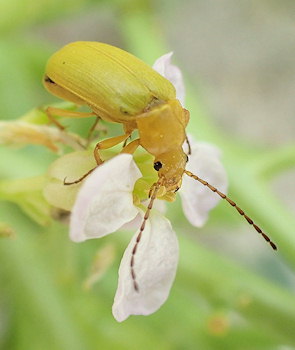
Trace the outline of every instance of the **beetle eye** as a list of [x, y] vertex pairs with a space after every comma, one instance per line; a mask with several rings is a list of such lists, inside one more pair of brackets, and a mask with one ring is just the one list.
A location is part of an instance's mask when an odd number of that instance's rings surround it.
[[158, 161], [159, 162], [155, 162], [154, 164], [154, 168], [157, 172], [158, 171], [162, 168], [162, 163]]

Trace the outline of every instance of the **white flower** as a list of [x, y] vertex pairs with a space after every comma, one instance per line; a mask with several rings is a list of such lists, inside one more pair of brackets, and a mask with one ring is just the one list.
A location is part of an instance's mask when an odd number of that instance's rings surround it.
[[[178, 242], [170, 223], [154, 206], [151, 212], [136, 251], [134, 269], [139, 291], [134, 288], [130, 264], [135, 241], [139, 231], [135, 233], [125, 252], [120, 265], [118, 286], [113, 306], [113, 314], [117, 321], [122, 322], [131, 315], [147, 315], [153, 313], [164, 303], [168, 296], [175, 276], [178, 260]], [[73, 241], [79, 242], [94, 238], [98, 238], [118, 230], [123, 226], [132, 221], [139, 215], [143, 218], [144, 212], [133, 203], [133, 189], [136, 182], [142, 175], [131, 155], [127, 154], [120, 154], [95, 169], [85, 180], [78, 194], [72, 212], [70, 227], [70, 236]], [[190, 137], [192, 153], [187, 164], [187, 169], [209, 182], [221, 191], [225, 192], [227, 187], [226, 174], [221, 164], [219, 151], [214, 147], [205, 143], [197, 143]], [[208, 212], [217, 204], [220, 198], [198, 182], [184, 175], [180, 193], [184, 212], [191, 224], [195, 226], [200, 226], [204, 224], [208, 216]], [[160, 57], [153, 67], [172, 81], [176, 88], [178, 98], [184, 99], [184, 89], [180, 69], [170, 64], [171, 53]]]
[[174, 86], [176, 90], [176, 94], [179, 101], [181, 102], [182, 106], [184, 106], [185, 93], [185, 89], [182, 74], [180, 69], [176, 66], [172, 64], [171, 65], [171, 60], [173, 53], [173, 51], [162, 56], [154, 62], [153, 69], [155, 70], [171, 82]]
[[130, 315], [147, 315], [156, 311], [167, 299], [175, 276], [178, 260], [178, 241], [169, 221], [163, 216], [154, 211], [150, 216], [145, 228], [140, 244], [136, 253], [135, 263], [136, 279], [139, 287], [139, 291], [135, 291], [130, 272], [130, 265], [131, 253], [134, 247], [137, 233], [132, 238], [125, 252], [120, 265], [118, 286], [113, 306], [113, 314], [117, 321], [123, 321]]
[[132, 193], [134, 185], [137, 179], [142, 176], [131, 156], [123, 154], [113, 158], [95, 169], [91, 175], [86, 180], [78, 194], [78, 196], [72, 211], [70, 226], [70, 236], [72, 240], [77, 242], [92, 238], [97, 238], [102, 237], [117, 230], [126, 223], [135, 218], [138, 213], [137, 209], [133, 204], [133, 198]]
[[[190, 135], [189, 138], [192, 153], [187, 164], [186, 169], [197, 175], [201, 178], [205, 180], [210, 184], [214, 186], [224, 193], [227, 191], [227, 178], [225, 170], [220, 160], [220, 153], [219, 149], [212, 145], [204, 142], [195, 142]], [[209, 211], [215, 207], [221, 198], [215, 193], [212, 192], [207, 188], [190, 177], [184, 175], [182, 185], [179, 192], [181, 197], [183, 210], [187, 218], [192, 225], [198, 227], [203, 226], [208, 218]]]

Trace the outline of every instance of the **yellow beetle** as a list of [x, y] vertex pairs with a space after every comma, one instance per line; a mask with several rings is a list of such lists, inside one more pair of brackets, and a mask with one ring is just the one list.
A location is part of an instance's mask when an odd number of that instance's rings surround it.
[[[47, 62], [44, 84], [47, 90], [56, 96], [80, 105], [88, 105], [94, 113], [83, 113], [60, 111], [51, 107], [47, 110], [48, 114], [58, 113], [63, 116], [76, 117], [87, 117], [93, 114], [107, 121], [123, 124], [125, 134], [99, 143], [95, 146], [94, 154], [98, 164], [102, 163], [97, 150], [108, 148], [128, 139], [134, 130], [138, 129], [139, 137], [126, 146], [123, 152], [132, 153], [140, 145], [155, 157], [155, 167], [159, 172], [159, 176], [163, 178], [163, 184], [168, 192], [177, 190], [180, 186], [187, 159], [187, 155], [182, 151], [182, 146], [186, 138], [185, 128], [189, 120], [189, 112], [183, 108], [177, 99], [174, 86], [166, 79], [142, 61], [123, 50], [103, 43], [93, 42], [75, 42], [67, 45], [55, 53]], [[169, 133], [166, 132], [169, 124]]]
[[[95, 42], [75, 42], [67, 45], [52, 55], [47, 64], [43, 83], [47, 90], [58, 97], [75, 103], [79, 105], [86, 105], [90, 107], [92, 113], [71, 112], [49, 107], [47, 111], [49, 118], [60, 126], [54, 119], [53, 114], [68, 117], [88, 117], [94, 115], [109, 122], [122, 123], [125, 134], [99, 142], [94, 149], [94, 155], [98, 165], [102, 162], [99, 155], [99, 149], [106, 149], [127, 140], [134, 130], [138, 130], [139, 138], [132, 141], [123, 148], [122, 152], [133, 154], [138, 146], [142, 146], [148, 152], [154, 156], [154, 167], [158, 172], [158, 180], [152, 187], [150, 191], [150, 201], [133, 250], [130, 264], [135, 290], [138, 290], [134, 268], [134, 256], [151, 209], [161, 187], [168, 193], [177, 191], [181, 185], [182, 177], [184, 173], [198, 181], [225, 200], [239, 212], [275, 250], [276, 246], [264, 232], [229, 198], [207, 182], [185, 169], [188, 158], [182, 148], [183, 144], [187, 139], [185, 130], [189, 120], [189, 112], [181, 106], [180, 102], [176, 98], [176, 92], [174, 86], [166, 79], [142, 61], [123, 50], [103, 43]], [[89, 174], [85, 174], [82, 178], [72, 183], [78, 183]]]

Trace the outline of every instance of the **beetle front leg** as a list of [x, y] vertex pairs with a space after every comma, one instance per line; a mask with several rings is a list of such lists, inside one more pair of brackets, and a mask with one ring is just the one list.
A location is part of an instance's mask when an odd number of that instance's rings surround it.
[[110, 138], [97, 143], [94, 149], [94, 157], [98, 165], [102, 163], [102, 161], [99, 154], [99, 150], [102, 149], [108, 149], [126, 140], [130, 135], [130, 133], [126, 134]]
[[140, 139], [136, 139], [134, 140], [127, 145], [124, 146], [120, 153], [124, 153], [133, 154], [136, 150], [140, 144]]
[[[107, 149], [112, 147], [126, 140], [130, 135], [130, 133], [110, 138], [97, 143], [94, 149], [94, 157], [98, 166], [103, 163], [102, 159], [100, 158], [99, 151], [101, 149]], [[67, 182], [65, 178], [64, 180], [64, 185], [71, 185], [80, 183], [82, 181], [96, 169], [96, 167], [95, 167], [91, 169], [81, 177], [75, 181]], [[138, 147], [139, 143], [139, 139], [133, 141], [128, 145], [125, 147], [127, 151], [123, 152], [125, 153], [133, 153], [135, 150]], [[134, 145], [130, 146], [127, 150], [127, 147], [132, 144]], [[134, 150], [134, 151], [130, 152], [130, 151]]]

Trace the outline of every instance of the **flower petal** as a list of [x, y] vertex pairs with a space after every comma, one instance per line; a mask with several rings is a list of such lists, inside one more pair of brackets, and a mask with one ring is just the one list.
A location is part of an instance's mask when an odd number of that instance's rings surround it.
[[[220, 161], [220, 153], [218, 149], [212, 145], [206, 143], [194, 142], [190, 136], [189, 140], [192, 148], [192, 153], [189, 157], [186, 169], [190, 171], [209, 183], [225, 194], [227, 190], [227, 178], [225, 170]], [[201, 227], [207, 220], [209, 211], [216, 206], [221, 198], [205, 186], [184, 174], [181, 190], [179, 191], [182, 201], [183, 210], [187, 218], [191, 224], [197, 227]]]
[[176, 90], [176, 94], [177, 98], [181, 103], [184, 107], [185, 89], [183, 79], [183, 77], [180, 69], [175, 65], [171, 64], [171, 58], [173, 54], [173, 51], [162, 56], [156, 60], [153, 66], [154, 71], [155, 70], [171, 82], [174, 86]]
[[118, 287], [113, 306], [113, 314], [117, 321], [122, 322], [131, 315], [147, 315], [156, 311], [167, 299], [175, 276], [178, 260], [178, 241], [169, 221], [165, 217], [160, 214], [153, 212], [148, 219], [136, 252], [134, 269], [139, 290], [135, 291], [131, 274], [130, 262], [132, 255], [132, 251], [134, 247], [138, 232], [133, 237], [125, 252], [120, 265]]
[[96, 163], [92, 152], [86, 151], [79, 151], [66, 154], [54, 161], [50, 166], [48, 172], [49, 181], [44, 187], [43, 194], [48, 203], [56, 207], [64, 210], [71, 211], [76, 200], [78, 192], [82, 185], [82, 183], [80, 183], [69, 186], [64, 186], [64, 179], [70, 182], [80, 178], [91, 169], [95, 167]]
[[[124, 230], [128, 231], [135, 230], [141, 225], [142, 221], [142, 213], [140, 212], [138, 212], [137, 216], [131, 221], [123, 225], [119, 230]], [[166, 204], [164, 200], [156, 200], [153, 205], [153, 209], [156, 210], [162, 214], [165, 215], [165, 214], [167, 210]], [[146, 200], [142, 202], [143, 205], [147, 207], [149, 202], [149, 200]]]
[[78, 194], [77, 199], [73, 208], [70, 223], [70, 238], [74, 241], [78, 242], [93, 238], [96, 238], [104, 236], [115, 231], [127, 222], [131, 221], [137, 214], [138, 210], [133, 204], [133, 197], [132, 193], [134, 185], [137, 179], [142, 176], [134, 161], [132, 155], [126, 154], [120, 154], [101, 165], [90, 174], [86, 179]]

